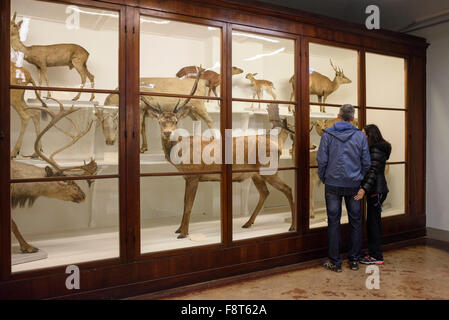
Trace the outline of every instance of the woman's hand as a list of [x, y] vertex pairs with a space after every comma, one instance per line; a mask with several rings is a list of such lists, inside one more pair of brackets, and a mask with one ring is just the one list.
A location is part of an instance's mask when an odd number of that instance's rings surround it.
[[365, 195], [365, 191], [362, 187], [358, 192], [357, 194], [354, 198], [354, 200], [359, 200], [363, 199], [364, 195]]

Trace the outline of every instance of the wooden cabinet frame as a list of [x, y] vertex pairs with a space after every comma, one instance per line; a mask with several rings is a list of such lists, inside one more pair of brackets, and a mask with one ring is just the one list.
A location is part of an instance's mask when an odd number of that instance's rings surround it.
[[[57, 2], [118, 10], [120, 14], [119, 32], [120, 46], [119, 73], [120, 115], [119, 177], [120, 181], [120, 258], [78, 264], [81, 271], [81, 290], [69, 291], [65, 286], [65, 266], [11, 274], [10, 184], [9, 133], [10, 129], [9, 76], [10, 47], [9, 42], [10, 0], [0, 2], [1, 17], [0, 50], [0, 109], [0, 180], [2, 187], [0, 199], [0, 299], [69, 297], [76, 298], [99, 298], [135, 295], [308, 260], [326, 255], [327, 233], [325, 228], [309, 229], [309, 136], [310, 104], [308, 90], [308, 42], [358, 49], [358, 103], [361, 127], [366, 119], [366, 92], [365, 53], [370, 52], [402, 57], [406, 59], [406, 158], [405, 162], [406, 178], [406, 214], [384, 218], [384, 243], [416, 238], [425, 235], [426, 95], [425, 70], [427, 44], [424, 39], [387, 31], [367, 31], [363, 26], [293, 10], [251, 1], [246, 6], [236, 1], [208, 0], [169, 0], [165, 1], [149, 0], [66, 0]], [[221, 200], [221, 224], [222, 240], [219, 244], [140, 255], [140, 185], [138, 85], [139, 81], [139, 13], [188, 22], [219, 26], [222, 30], [221, 62], [223, 78], [220, 95], [223, 105], [220, 121], [222, 134], [232, 123], [232, 81], [231, 76], [232, 54], [232, 29], [260, 32], [270, 35], [284, 36], [295, 40], [296, 104], [297, 151], [295, 201], [298, 225], [298, 231], [260, 238], [232, 241], [232, 165], [222, 165]], [[342, 226], [343, 241], [348, 240], [348, 227]], [[102, 92], [102, 90], [77, 89], [83, 92]]]

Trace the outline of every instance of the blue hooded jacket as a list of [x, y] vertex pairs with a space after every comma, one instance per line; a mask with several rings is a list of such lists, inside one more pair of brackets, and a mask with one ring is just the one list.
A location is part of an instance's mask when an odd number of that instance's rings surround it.
[[326, 129], [322, 136], [317, 155], [318, 169], [318, 173], [319, 177], [324, 184], [339, 187], [350, 187], [357, 188], [370, 168], [370, 154], [367, 139], [363, 133], [348, 122], [342, 121], [335, 123], [333, 127]]

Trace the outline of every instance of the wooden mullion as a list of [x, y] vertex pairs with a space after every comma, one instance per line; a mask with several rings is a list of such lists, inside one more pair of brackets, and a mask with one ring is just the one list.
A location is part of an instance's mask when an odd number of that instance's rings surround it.
[[304, 53], [302, 46], [302, 37], [298, 36], [295, 40], [294, 72], [296, 81], [295, 86], [294, 99], [295, 103], [294, 108], [295, 112], [295, 116], [294, 120], [295, 128], [294, 140], [295, 140], [293, 152], [295, 156], [295, 161], [294, 166], [296, 167], [295, 174], [295, 182], [294, 197], [296, 220], [297, 220], [296, 229], [298, 233], [302, 234], [302, 227], [307, 217], [303, 214], [304, 210], [304, 205], [302, 195], [304, 186], [302, 182], [300, 184], [301, 174], [304, 170], [305, 163], [301, 163], [299, 155], [301, 148], [305, 148], [300, 143], [300, 136], [303, 129], [303, 123], [301, 123], [300, 110], [301, 106], [299, 102], [301, 101], [301, 73], [302, 71], [301, 58]]
[[0, 57], [0, 108], [1, 112], [0, 123], [0, 180], [2, 184], [2, 190], [0, 194], [0, 280], [7, 280], [11, 274], [11, 225], [10, 186], [8, 182], [10, 179], [10, 125], [11, 114], [9, 84], [10, 80], [10, 16], [10, 0], [0, 1], [1, 26], [0, 39], [1, 46]]

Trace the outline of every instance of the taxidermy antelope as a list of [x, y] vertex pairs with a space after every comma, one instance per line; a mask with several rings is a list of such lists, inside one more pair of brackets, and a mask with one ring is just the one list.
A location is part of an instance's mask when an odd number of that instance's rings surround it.
[[[30, 107], [28, 108], [43, 111], [47, 111], [52, 119], [44, 129], [39, 134], [35, 142], [34, 147], [36, 153], [39, 157], [50, 165], [43, 168], [15, 161], [11, 161], [11, 179], [38, 178], [64, 176], [67, 172], [71, 175], [95, 175], [97, 171], [97, 164], [93, 159], [87, 164], [80, 166], [75, 166], [62, 168], [54, 159], [55, 155], [75, 143], [87, 133], [91, 129], [92, 121], [84, 131], [80, 130], [77, 124], [67, 117], [67, 116], [80, 109], [72, 107], [66, 110], [59, 101], [53, 99], [60, 105], [59, 113], [56, 113], [50, 110], [46, 110], [42, 107]], [[73, 181], [50, 181], [46, 182], [11, 183], [11, 205], [13, 209], [18, 206], [23, 207], [28, 203], [29, 208], [33, 205], [37, 198], [41, 197], [46, 197], [78, 203], [83, 202], [86, 198], [85, 194], [77, 184]], [[73, 140], [47, 157], [39, 148], [40, 141], [45, 133], [49, 131], [52, 127], [56, 128], [70, 136]], [[20, 249], [23, 253], [30, 253], [37, 252], [38, 249], [28, 244], [20, 233], [16, 224], [12, 218], [12, 231], [19, 243]], [[55, 125], [63, 119], [67, 119], [73, 124], [78, 132], [74, 135], [59, 128]]]
[[[181, 78], [196, 78], [199, 68], [203, 71], [201, 78], [208, 81], [206, 85], [208, 88], [207, 96], [210, 96], [211, 90], [217, 98], [218, 96], [216, 90], [221, 83], [221, 78], [219, 74], [211, 70], [206, 70], [200, 67], [192, 66], [186, 66], [181, 69], [176, 73], [176, 77]], [[244, 73], [242, 69], [236, 67], [232, 67], [232, 75]]]
[[[11, 159], [19, 155], [22, 145], [25, 132], [30, 120], [32, 120], [34, 125], [36, 136], [40, 133], [40, 116], [45, 120], [47, 116], [47, 112], [44, 110], [39, 111], [27, 109], [28, 107], [24, 99], [25, 91], [24, 89], [10, 89], [10, 104], [18, 114], [21, 120], [21, 127], [19, 136], [13, 149], [10, 154]], [[10, 65], [10, 85], [17, 85], [26, 86], [31, 83], [34, 87], [36, 85], [29, 72], [24, 67], [16, 67], [12, 62]], [[42, 100], [39, 93], [35, 90], [36, 96], [43, 106], [47, 107], [45, 103]], [[37, 155], [36, 153], [30, 156], [35, 159]], [[43, 149], [39, 143], [38, 149]]]
[[119, 110], [106, 111], [102, 108], [95, 107], [95, 115], [102, 127], [103, 134], [105, 138], [106, 145], [114, 145], [115, 143], [118, 132], [118, 122]]
[[[309, 81], [309, 95], [317, 95], [319, 104], [325, 103], [328, 96], [334, 92], [339, 88], [341, 84], [348, 84], [353, 82], [345, 76], [343, 70], [334, 66], [330, 59], [330, 63], [335, 72], [335, 76], [332, 81], [327, 77], [318, 72], [315, 71], [310, 74]], [[325, 106], [320, 105], [320, 112], [325, 112]]]
[[[259, 100], [261, 99], [264, 90], [265, 90], [272, 96], [275, 101], [276, 99], [276, 95], [273, 90], [274, 90], [274, 86], [272, 82], [267, 80], [258, 80], [253, 77], [259, 73], [249, 73], [247, 74], [246, 74], [245, 78], [250, 80], [253, 90], [253, 96], [252, 98], [254, 99], [256, 95]], [[251, 103], [251, 107], [249, 108], [253, 109], [253, 103]], [[260, 101], [259, 103], [259, 110], [260, 108]]]
[[[331, 119], [317, 120], [313, 121], [312, 124], [312, 130], [314, 126], [316, 131], [319, 136], [323, 136], [322, 135], [326, 129], [332, 127], [336, 122], [343, 121], [341, 120], [342, 119], [337, 118], [330, 120]], [[358, 120], [354, 119], [350, 122], [354, 127], [358, 128]]]
[[[192, 85], [195, 81], [190, 79], [186, 80], [175, 78], [154, 78], [140, 78], [140, 86], [142, 87], [142, 91], [153, 91], [171, 93], [175, 92], [180, 93], [188, 93]], [[188, 104], [189, 116], [192, 120], [196, 121], [201, 119], [204, 120], [209, 128], [214, 128], [214, 123], [207, 111], [203, 99], [191, 99]], [[142, 145], [139, 152], [143, 153], [148, 150], [148, 145], [146, 131], [146, 120], [148, 116], [153, 117], [153, 114], [148, 112], [146, 104], [140, 101], [140, 129]], [[106, 97], [104, 104], [106, 106], [119, 106], [119, 96], [116, 94], [111, 94]], [[116, 137], [118, 125], [118, 120], [116, 117], [114, 121], [115, 125], [104, 129], [105, 138], [112, 135]], [[170, 98], [152, 96], [146, 98], [153, 104], [166, 105]], [[198, 84], [198, 88], [200, 93], [205, 91], [205, 80], [201, 80]]]
[[[86, 78], [89, 78], [92, 88], [94, 88], [94, 77], [88, 70], [86, 65], [89, 55], [89, 53], [81, 46], [74, 44], [35, 45], [30, 46], [26, 46], [21, 42], [19, 33], [23, 20], [15, 24], [16, 12], [15, 12], [10, 24], [10, 40], [12, 48], [16, 51], [23, 53], [25, 61], [36, 66], [38, 70], [39, 76], [38, 82], [40, 86], [42, 83], [42, 75], [44, 78], [48, 87], [49, 85], [47, 74], [47, 67], [68, 66], [70, 70], [74, 67], [81, 77], [81, 88], [83, 88], [86, 82]], [[81, 94], [80, 91], [72, 100], [78, 100]], [[91, 95], [90, 101], [94, 100], [94, 92]], [[48, 92], [48, 98], [52, 95]]]
[[[220, 170], [221, 164], [214, 162], [210, 164], [205, 163], [203, 159], [196, 165], [193, 160], [188, 163], [174, 163], [171, 158], [171, 154], [174, 147], [179, 143], [187, 143], [186, 147], [190, 150], [190, 161], [193, 157], [194, 139], [200, 139], [196, 140], [201, 147], [201, 154], [205, 147], [209, 149], [212, 145], [218, 143], [216, 139], [207, 139], [197, 136], [191, 136], [180, 141], [172, 141], [170, 138], [171, 134], [177, 129], [178, 123], [182, 118], [186, 117], [189, 111], [187, 105], [190, 99], [189, 97], [182, 103], [178, 102], [172, 111], [162, 110], [159, 106], [154, 105], [142, 96], [141, 99], [147, 106], [149, 112], [153, 114], [158, 121], [160, 126], [162, 144], [166, 159], [175, 166], [178, 171], [185, 173], [203, 171]], [[292, 223], [290, 227], [290, 231], [295, 230], [296, 224], [296, 216], [294, 213], [294, 206], [291, 188], [284, 182], [280, 178], [277, 173], [270, 175], [261, 175], [258, 170], [267, 166], [260, 163], [259, 159], [253, 164], [249, 164], [247, 158], [244, 164], [235, 165], [236, 169], [254, 170], [256, 172], [250, 172], [234, 173], [232, 177], [232, 182], [241, 182], [247, 179], [251, 178], [259, 193], [259, 201], [253, 213], [249, 219], [243, 226], [243, 228], [249, 228], [254, 222], [264, 203], [269, 193], [267, 186], [268, 183], [281, 192], [287, 197], [292, 214]], [[185, 238], [188, 234], [190, 216], [199, 183], [209, 181], [221, 181], [219, 174], [205, 174], [196, 175], [184, 175], [185, 184], [184, 210], [181, 224], [176, 233], [179, 233], [178, 238]], [[274, 141], [264, 136], [267, 149], [276, 150], [278, 160], [282, 151], [282, 147], [289, 133], [285, 124], [279, 120], [278, 105], [270, 105], [269, 113], [273, 119], [273, 126], [281, 128], [281, 132], [278, 137], [278, 141]], [[248, 154], [248, 144], [251, 139], [256, 142], [263, 136], [245, 136], [244, 139], [245, 154]], [[194, 94], [201, 74], [200, 70], [190, 95]], [[236, 147], [233, 150], [233, 159], [237, 158]], [[213, 157], [219, 157], [214, 151]], [[235, 147], [236, 139], [234, 136], [233, 141]], [[272, 116], [277, 113], [277, 118]]]

